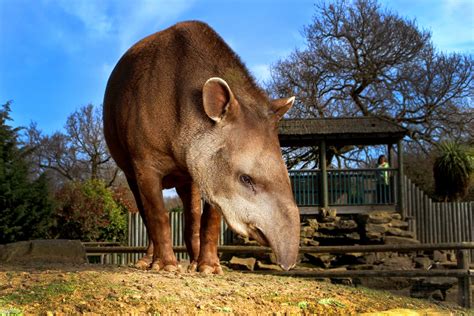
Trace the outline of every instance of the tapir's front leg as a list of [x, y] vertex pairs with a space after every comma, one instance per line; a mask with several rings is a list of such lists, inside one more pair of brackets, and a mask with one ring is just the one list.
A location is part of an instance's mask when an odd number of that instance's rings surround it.
[[211, 274], [223, 274], [217, 253], [218, 240], [220, 231], [221, 219], [221, 215], [214, 207], [207, 203], [205, 203], [201, 219], [200, 238], [200, 253], [198, 261], [198, 271], [201, 272]]

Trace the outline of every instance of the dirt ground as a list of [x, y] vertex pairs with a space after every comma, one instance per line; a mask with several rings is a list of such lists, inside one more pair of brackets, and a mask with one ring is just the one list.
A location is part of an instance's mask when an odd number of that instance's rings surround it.
[[[474, 315], [474, 310], [465, 310], [455, 305], [441, 304], [399, 296], [389, 292], [373, 290], [365, 288], [331, 284], [320, 280], [253, 274], [228, 271], [222, 276], [208, 276], [195, 273], [154, 273], [127, 267], [88, 265], [69, 267], [60, 266], [50, 267], [0, 266], [0, 316], [8, 315], [35, 314], [49, 315], [74, 314], [149, 314], [153, 315], [170, 314], [232, 314], [236, 315], [287, 314], [346, 315], [379, 312], [369, 315]], [[392, 312], [387, 314], [379, 313], [388, 310]]]

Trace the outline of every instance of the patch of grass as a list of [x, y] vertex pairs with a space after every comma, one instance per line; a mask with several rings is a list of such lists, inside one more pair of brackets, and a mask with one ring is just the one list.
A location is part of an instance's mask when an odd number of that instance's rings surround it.
[[68, 295], [74, 292], [75, 288], [75, 284], [65, 282], [55, 281], [45, 285], [36, 285], [31, 287], [27, 289], [20, 289], [14, 293], [6, 294], [0, 298], [0, 305], [19, 305], [30, 304], [36, 302], [42, 302], [56, 296], [64, 295]]
[[6, 309], [4, 310], [0, 310], [0, 316], [22, 316], [24, 315], [22, 311], [17, 309]]
[[163, 296], [159, 298], [159, 302], [162, 304], [165, 304], [177, 302], [179, 301], [179, 298], [176, 296]]

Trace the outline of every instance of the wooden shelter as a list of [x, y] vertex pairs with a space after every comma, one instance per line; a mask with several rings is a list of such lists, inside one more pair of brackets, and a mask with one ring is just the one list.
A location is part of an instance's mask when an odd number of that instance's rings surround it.
[[[321, 164], [321, 169], [301, 170], [290, 170], [289, 172], [296, 201], [302, 214], [309, 214], [318, 213], [321, 208], [325, 209], [334, 208], [339, 213], [363, 213], [375, 210], [396, 210], [404, 216], [405, 212], [403, 193], [403, 155], [402, 140], [407, 133], [406, 129], [390, 121], [376, 117], [352, 117], [348, 118], [300, 119], [281, 120], [279, 127], [279, 138], [281, 147], [302, 147], [319, 146], [320, 161], [326, 161], [326, 149], [331, 146], [356, 145], [386, 145], [390, 166], [392, 166], [392, 149], [395, 144], [398, 152], [396, 168], [379, 169], [375, 168], [363, 169], [328, 169], [326, 164]], [[380, 178], [382, 174], [385, 179], [384, 192], [380, 192]]]

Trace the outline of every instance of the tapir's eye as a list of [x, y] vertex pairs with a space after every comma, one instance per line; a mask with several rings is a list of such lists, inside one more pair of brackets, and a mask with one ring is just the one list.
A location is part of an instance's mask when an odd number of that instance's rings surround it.
[[243, 184], [254, 191], [255, 193], [255, 185], [252, 179], [249, 175], [244, 174], [240, 176], [240, 180], [242, 184]]

